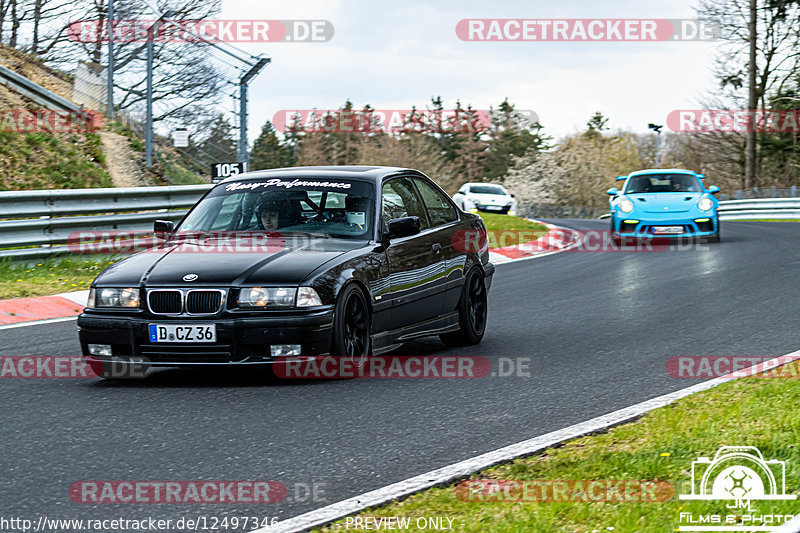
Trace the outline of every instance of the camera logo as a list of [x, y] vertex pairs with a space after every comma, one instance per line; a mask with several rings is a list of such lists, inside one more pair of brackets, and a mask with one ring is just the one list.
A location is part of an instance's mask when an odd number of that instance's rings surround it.
[[750, 500], [794, 500], [798, 496], [785, 494], [785, 462], [773, 459], [766, 461], [758, 448], [751, 446], [723, 446], [716, 453], [713, 460], [707, 457], [700, 457], [692, 463], [692, 494], [679, 495], [680, 500], [734, 500], [738, 507], [749, 507]]
[[679, 494], [679, 500], [717, 500], [725, 503], [726, 511], [707, 512], [708, 505], [692, 509], [688, 503], [686, 509], [682, 506], [679, 510], [679, 526], [675, 531], [685, 532], [716, 531], [771, 531], [795, 518], [795, 514], [790, 514], [784, 504], [773, 502], [768, 512], [752, 508], [752, 501], [779, 500], [795, 500], [798, 496], [785, 493], [785, 462], [776, 459], [765, 460], [759, 448], [751, 446], [721, 446], [712, 459], [705, 457], [700, 457], [692, 463], [691, 478], [691, 494]]

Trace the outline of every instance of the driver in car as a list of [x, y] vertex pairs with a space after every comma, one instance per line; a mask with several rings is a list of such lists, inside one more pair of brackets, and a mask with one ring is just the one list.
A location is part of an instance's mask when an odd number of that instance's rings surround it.
[[277, 230], [281, 225], [281, 218], [285, 218], [286, 207], [285, 202], [278, 198], [272, 197], [266, 197], [258, 207], [258, 219], [254, 229], [259, 230]]
[[278, 229], [279, 225], [279, 211], [276, 209], [265, 207], [260, 210], [259, 217], [263, 229], [268, 230]]

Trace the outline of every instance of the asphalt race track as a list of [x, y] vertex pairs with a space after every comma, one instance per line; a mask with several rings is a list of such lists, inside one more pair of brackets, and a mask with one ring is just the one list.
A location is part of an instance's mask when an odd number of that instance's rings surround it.
[[[490, 377], [479, 379], [374, 379], [273, 383], [249, 372], [158, 370], [140, 382], [105, 382], [98, 379], [0, 379], [2, 450], [0, 454], [2, 508], [7, 516], [66, 518], [106, 518], [227, 516], [290, 517], [479, 454], [598, 416], [698, 382], [668, 377], [664, 367], [668, 357], [682, 355], [782, 355], [800, 348], [797, 305], [800, 300], [800, 225], [791, 223], [728, 223], [722, 223], [722, 243], [675, 251], [644, 253], [564, 253], [498, 266], [490, 296], [489, 329], [478, 348], [445, 349], [437, 338], [406, 345], [397, 355], [447, 354], [485, 356], [496, 365], [500, 358], [531, 358], [530, 376]], [[68, 487], [79, 480], [278, 480], [289, 488], [289, 498], [278, 504], [79, 504], [69, 500]], [[79, 355], [74, 321], [0, 330], [1, 355]], [[575, 229], [607, 229], [607, 221], [562, 220], [553, 222]], [[315, 482], [324, 493], [315, 501], [304, 497], [305, 487]]]

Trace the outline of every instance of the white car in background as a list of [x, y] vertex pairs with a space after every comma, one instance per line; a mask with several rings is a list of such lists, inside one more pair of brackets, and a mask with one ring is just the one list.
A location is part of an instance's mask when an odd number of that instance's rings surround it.
[[497, 184], [481, 183], [468, 183], [463, 185], [459, 191], [452, 198], [463, 211], [482, 211], [495, 213], [515, 215], [517, 208], [517, 202], [512, 195], [502, 186]]

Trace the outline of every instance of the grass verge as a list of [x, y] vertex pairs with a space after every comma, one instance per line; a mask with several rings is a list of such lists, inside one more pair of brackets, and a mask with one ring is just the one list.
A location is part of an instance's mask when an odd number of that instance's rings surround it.
[[[686, 517], [681, 523], [681, 513], [733, 515], [797, 514], [800, 510], [800, 501], [752, 501], [753, 511], [725, 508], [733, 502], [679, 500], [677, 495], [691, 493], [692, 462], [701, 457], [712, 457], [721, 446], [754, 446], [759, 448], [765, 460], [786, 461], [786, 494], [800, 494], [800, 426], [794, 413], [800, 399], [800, 379], [754, 376], [727, 383], [651, 412], [634, 422], [615, 427], [604, 433], [571, 440], [562, 446], [475, 473], [471, 479], [525, 480], [648, 480], [669, 482], [674, 488], [673, 498], [659, 502], [529, 502], [469, 501], [462, 491], [458, 498], [455, 484], [426, 490], [400, 501], [366, 511], [353, 517], [409, 517], [412, 531], [420, 530], [415, 521], [422, 517], [451, 517], [454, 531], [598, 533], [612, 530], [616, 533], [678, 531], [679, 526], [689, 525]], [[342, 520], [318, 531], [344, 531], [347, 522]], [[795, 362], [785, 368], [789, 376], [797, 378], [800, 373]], [[347, 531], [366, 531], [353, 526]]]
[[479, 216], [483, 219], [488, 231], [488, 238], [490, 248], [513, 246], [537, 239], [549, 231], [547, 227], [541, 224], [519, 217], [513, 216], [479, 212]]
[[68, 258], [49, 259], [37, 262], [17, 261], [13, 262], [7, 259], [0, 261], [0, 299], [5, 299], [47, 295], [84, 289], [88, 289], [93, 279], [103, 270], [119, 259], [107, 256], [101, 257], [72, 256]]

